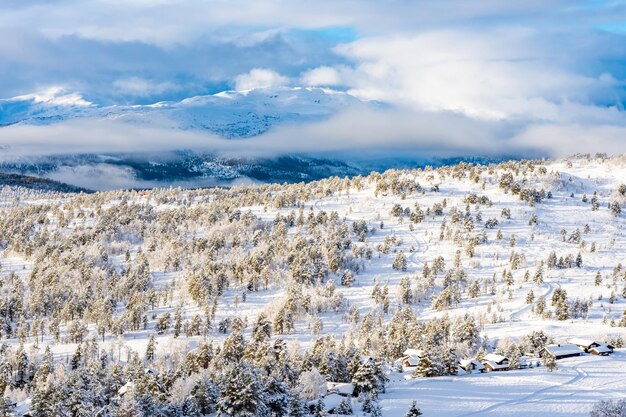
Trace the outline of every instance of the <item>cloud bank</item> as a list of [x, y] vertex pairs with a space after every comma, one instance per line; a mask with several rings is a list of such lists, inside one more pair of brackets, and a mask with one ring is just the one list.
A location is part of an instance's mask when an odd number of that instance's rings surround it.
[[[462, 0], [421, 1], [321, 0], [314, 2], [279, 0], [188, 1], [44, 0], [8, 1], [0, 3], [0, 29], [5, 36], [0, 46], [0, 97], [26, 96], [38, 91], [41, 99], [60, 97], [74, 105], [146, 104], [232, 89], [243, 90], [297, 85], [330, 87], [347, 92], [363, 100], [385, 103], [384, 109], [346, 108], [324, 121], [278, 126], [242, 145], [206, 133], [124, 124], [114, 120], [82, 120], [43, 126], [13, 126], [0, 128], [1, 159], [63, 153], [165, 151], [182, 148], [219, 152], [233, 156], [263, 156], [290, 153], [345, 153], [357, 155], [367, 149], [401, 154], [458, 155], [561, 155], [579, 151], [626, 152], [626, 118], [624, 111], [626, 68], [626, 3], [591, 0], [466, 1]], [[62, 88], [64, 94], [44, 94]]]

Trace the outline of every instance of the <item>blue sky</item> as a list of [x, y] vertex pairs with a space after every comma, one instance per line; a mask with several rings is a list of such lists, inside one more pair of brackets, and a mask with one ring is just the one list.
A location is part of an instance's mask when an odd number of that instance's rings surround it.
[[554, 137], [552, 151], [565, 142], [572, 150], [580, 149], [564, 139], [575, 131], [603, 129], [607, 150], [624, 151], [624, 141], [612, 130], [626, 128], [624, 112], [626, 69], [626, 2], [589, 0], [426, 0], [319, 0], [315, 1], [275, 0], [5, 0], [0, 3], [0, 30], [4, 34], [0, 47], [0, 99], [52, 90], [82, 96], [85, 100], [102, 105], [151, 103], [246, 87], [319, 86], [345, 91], [363, 100], [376, 100], [387, 103], [401, 114], [433, 114], [433, 121], [446, 112], [484, 126], [485, 137], [493, 137], [493, 130], [515, 132], [511, 140], [524, 141], [538, 147], [546, 130]]

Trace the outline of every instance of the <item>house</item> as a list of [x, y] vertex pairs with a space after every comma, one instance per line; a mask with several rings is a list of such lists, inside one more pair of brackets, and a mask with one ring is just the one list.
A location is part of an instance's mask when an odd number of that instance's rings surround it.
[[328, 382], [327, 383], [327, 390], [328, 394], [333, 393], [340, 395], [344, 397], [348, 397], [353, 396], [355, 388], [352, 383]]
[[474, 358], [470, 359], [464, 359], [459, 361], [459, 367], [468, 373], [471, 373], [477, 371], [481, 373], [485, 372], [485, 366], [477, 360]]
[[615, 346], [605, 343], [601, 342], [597, 342], [593, 340], [580, 338], [574, 338], [569, 340], [570, 343], [574, 344], [587, 353], [606, 356], [612, 354]]
[[581, 356], [584, 354], [584, 351], [575, 344], [550, 344], [541, 349], [540, 352], [541, 356], [548, 355], [553, 356], [555, 360], [563, 359], [568, 357]]
[[403, 356], [394, 362], [397, 366], [408, 367], [413, 367], [417, 366], [420, 361], [425, 355], [422, 350], [418, 349], [407, 349], [403, 352]]
[[486, 370], [490, 372], [495, 371], [504, 371], [509, 370], [509, 366], [510, 362], [508, 358], [497, 354], [491, 353], [484, 356], [482, 362]]

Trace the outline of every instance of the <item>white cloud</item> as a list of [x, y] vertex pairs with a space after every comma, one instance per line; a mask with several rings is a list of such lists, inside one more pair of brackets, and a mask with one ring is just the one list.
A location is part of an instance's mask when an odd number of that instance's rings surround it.
[[165, 92], [180, 90], [181, 87], [174, 83], [166, 81], [164, 82], [152, 82], [152, 81], [137, 77], [128, 77], [115, 80], [113, 85], [118, 92], [123, 95], [142, 97], [152, 96], [161, 94]]
[[[626, 121], [622, 108], [625, 72], [620, 63], [626, 59], [622, 36], [600, 33], [598, 24], [626, 19], [626, 6], [621, 2], [589, 2], [585, 0], [529, 0], [521, 2], [449, 0], [425, 1], [325, 0], [306, 2], [287, 0], [166, 0], [16, 1], [0, 2], [0, 27], [6, 39], [0, 45], [0, 98], [37, 90], [38, 85], [63, 85], [74, 91], [82, 91], [89, 100], [111, 104], [134, 96], [146, 100], [180, 99], [232, 83], [237, 90], [293, 84], [340, 87], [361, 98], [381, 100], [400, 110], [381, 112], [348, 110], [328, 120], [296, 127], [284, 125], [246, 143], [246, 151], [262, 154], [276, 152], [358, 150], [370, 147], [449, 153], [468, 151], [484, 153], [539, 148], [551, 153], [564, 149], [568, 152], [593, 146], [585, 134], [609, 149], [623, 149], [620, 133]], [[240, 142], [226, 143], [213, 136], [155, 129], [140, 130], [119, 124], [64, 124], [42, 128], [0, 129], [0, 141], [25, 152], [108, 151], [160, 150], [178, 146], [211, 147], [236, 154], [242, 152]], [[84, 96], [58, 91], [33, 94], [35, 100], [54, 100], [55, 104], [89, 105]], [[361, 37], [357, 41], [332, 32], [332, 26], [346, 27]], [[327, 29], [314, 35], [306, 30]]]
[[334, 67], [326, 66], [322, 66], [307, 71], [300, 75], [300, 79], [301, 83], [306, 86], [334, 86], [345, 85], [348, 75], [352, 71], [344, 66]]
[[243, 91], [258, 88], [267, 88], [283, 86], [289, 83], [289, 79], [281, 75], [275, 71], [269, 69], [259, 68], [253, 68], [250, 72], [236, 76], [235, 79], [235, 89], [238, 91]]
[[338, 52], [358, 63], [348, 82], [351, 93], [364, 99], [375, 99], [404, 104], [416, 109], [435, 111], [457, 111], [472, 117], [497, 119], [508, 118], [552, 119], [558, 117], [558, 105], [568, 101], [589, 103], [589, 95], [600, 90], [608, 91], [614, 86], [606, 75], [600, 78], [580, 74], [563, 63], [554, 53], [550, 44], [543, 46], [539, 41], [540, 35], [533, 30], [513, 28], [487, 30], [447, 30], [422, 33], [415, 35], [370, 38], [337, 47]]

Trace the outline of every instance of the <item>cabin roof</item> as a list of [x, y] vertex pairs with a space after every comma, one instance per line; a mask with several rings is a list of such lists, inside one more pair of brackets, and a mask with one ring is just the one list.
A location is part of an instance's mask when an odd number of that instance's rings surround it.
[[494, 362], [498, 364], [502, 364], [502, 362], [507, 361], [508, 361], [508, 358], [504, 356], [497, 354], [493, 353], [489, 353], [483, 357], [483, 362], [485, 361], [490, 362]]
[[582, 338], [571, 338], [570, 340], [569, 338], [569, 343], [574, 344], [580, 346], [584, 346], [587, 348], [591, 347], [594, 345], [599, 345], [600, 343], [594, 341], [594, 340]]
[[555, 356], [571, 355], [580, 354], [583, 352], [577, 345], [573, 344], [552, 344], [544, 347], [547, 352]]

